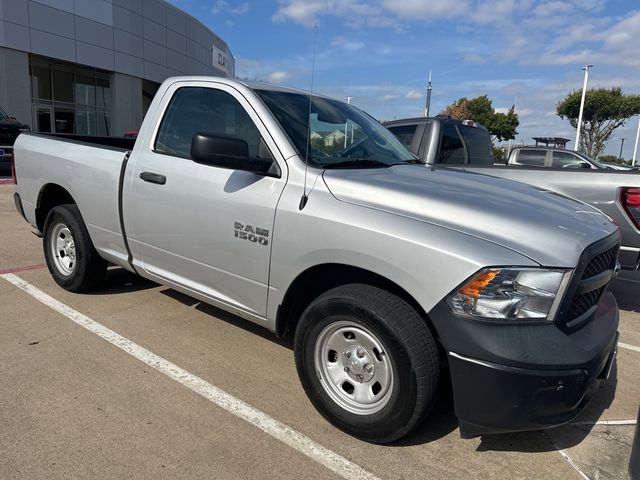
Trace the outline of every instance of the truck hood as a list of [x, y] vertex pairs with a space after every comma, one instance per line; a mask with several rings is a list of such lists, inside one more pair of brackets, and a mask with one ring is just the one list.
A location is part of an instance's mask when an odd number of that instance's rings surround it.
[[388, 168], [372, 169], [326, 170], [323, 176], [328, 189], [339, 200], [408, 217], [465, 233], [505, 247], [526, 256], [544, 266], [573, 268], [584, 249], [589, 245], [615, 232], [617, 228], [606, 215], [588, 205], [552, 192], [538, 189], [525, 184], [470, 172], [410, 165], [402, 165]]

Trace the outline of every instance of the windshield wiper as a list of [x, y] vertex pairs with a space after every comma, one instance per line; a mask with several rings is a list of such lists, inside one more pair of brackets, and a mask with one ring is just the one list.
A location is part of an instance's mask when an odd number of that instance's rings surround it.
[[381, 161], [369, 159], [346, 159], [338, 162], [322, 164], [324, 169], [356, 168], [385, 168], [390, 167], [395, 165], [399, 165], [399, 163], [386, 163]]

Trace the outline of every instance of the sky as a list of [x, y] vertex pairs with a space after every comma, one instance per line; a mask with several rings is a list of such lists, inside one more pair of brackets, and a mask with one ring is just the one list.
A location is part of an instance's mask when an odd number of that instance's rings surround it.
[[[582, 88], [584, 74], [580, 67], [588, 63], [595, 65], [589, 73], [589, 87], [621, 86], [625, 93], [640, 94], [640, 0], [260, 0], [168, 0], [191, 14], [226, 41], [236, 61], [236, 76], [243, 79], [258, 80], [310, 90], [316, 25], [317, 37], [314, 91], [340, 99], [351, 96], [353, 104], [381, 120], [423, 115], [427, 77], [431, 70], [433, 83], [431, 113], [436, 114], [458, 98], [487, 94], [498, 111], [506, 111], [517, 100], [516, 111], [521, 119], [516, 142], [531, 144], [531, 136], [561, 136], [572, 140], [568, 146], [572, 148], [576, 130], [555, 114], [555, 105], [571, 91]], [[614, 134], [606, 149], [607, 154], [620, 154], [621, 138], [625, 138], [623, 157], [631, 159], [639, 118], [634, 117]]]

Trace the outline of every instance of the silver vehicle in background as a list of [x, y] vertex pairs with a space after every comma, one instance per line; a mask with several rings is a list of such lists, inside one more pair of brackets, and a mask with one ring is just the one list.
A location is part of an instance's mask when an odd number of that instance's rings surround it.
[[580, 152], [566, 149], [543, 146], [516, 146], [511, 148], [506, 163], [508, 165], [512, 165], [545, 168], [574, 168], [600, 170], [608, 170], [637, 171], [636, 168], [629, 165], [610, 163], [605, 163], [594, 159]]
[[366, 441], [382, 443], [398, 440], [419, 425], [430, 414], [442, 375], [451, 376], [462, 436], [551, 427], [571, 420], [582, 410], [611, 369], [617, 343], [618, 307], [608, 287], [616, 272], [620, 231], [604, 214], [588, 205], [519, 183], [465, 172], [428, 168], [373, 118], [346, 103], [289, 89], [219, 78], [183, 77], [166, 80], [158, 90], [136, 139], [22, 134], [15, 143], [16, 208], [43, 237], [44, 256], [52, 276], [61, 287], [76, 292], [100, 287], [108, 262], [200, 299], [294, 340], [295, 359], [302, 386], [318, 411], [339, 428]]

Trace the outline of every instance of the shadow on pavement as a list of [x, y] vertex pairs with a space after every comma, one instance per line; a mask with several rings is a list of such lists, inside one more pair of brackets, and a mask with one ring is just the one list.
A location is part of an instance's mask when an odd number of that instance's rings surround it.
[[397, 447], [412, 446], [430, 443], [446, 436], [458, 428], [458, 421], [454, 412], [452, 387], [448, 369], [442, 372], [437, 401], [432, 411], [423, 424], [416, 428], [416, 430], [407, 436], [387, 446], [392, 447]]
[[134, 274], [120, 267], [110, 267], [107, 271], [106, 278], [104, 284], [101, 288], [91, 291], [91, 295], [108, 295], [119, 294], [144, 290], [157, 287], [157, 284]]
[[192, 307], [201, 312], [216, 318], [260, 337], [287, 348], [293, 350], [292, 340], [279, 338], [268, 330], [256, 324], [213, 306], [202, 302], [194, 298], [169, 288], [160, 291], [160, 293], [177, 301], [188, 307]]

